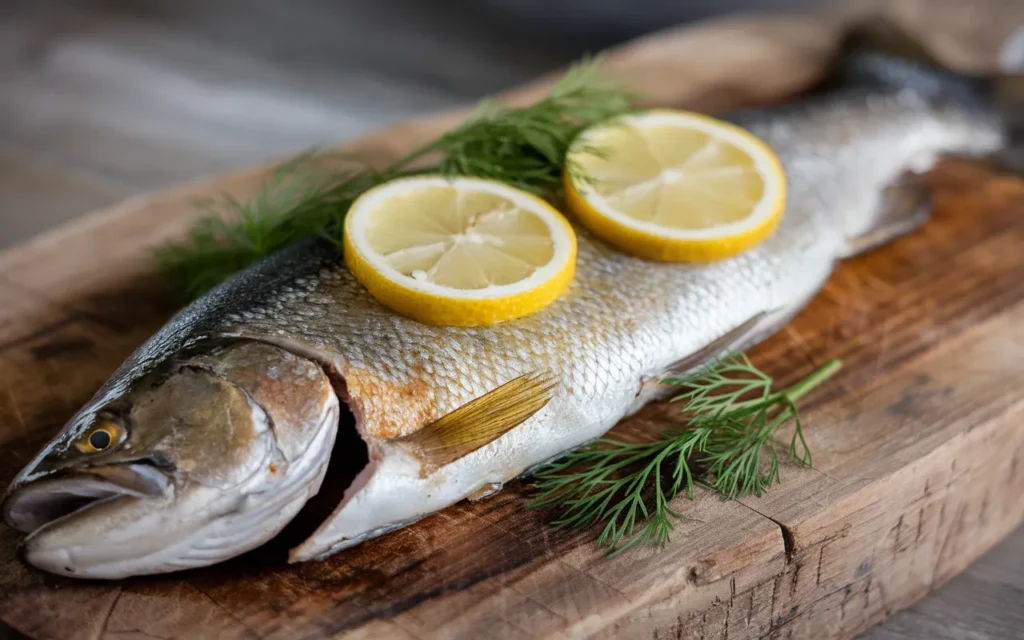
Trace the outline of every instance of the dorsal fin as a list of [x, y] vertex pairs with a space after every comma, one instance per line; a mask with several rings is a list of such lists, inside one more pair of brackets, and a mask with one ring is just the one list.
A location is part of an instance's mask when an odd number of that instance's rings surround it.
[[552, 375], [536, 373], [520, 376], [473, 400], [415, 432], [394, 441], [411, 450], [424, 461], [425, 472], [446, 465], [490, 443], [525, 421], [546, 405], [550, 400], [557, 385]]

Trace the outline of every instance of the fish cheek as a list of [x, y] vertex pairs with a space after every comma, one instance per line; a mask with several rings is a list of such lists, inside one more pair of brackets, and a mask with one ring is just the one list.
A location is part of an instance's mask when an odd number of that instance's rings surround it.
[[186, 369], [175, 374], [158, 386], [147, 390], [133, 404], [129, 420], [133, 426], [129, 441], [132, 454], [137, 457], [156, 456], [167, 460], [175, 467], [175, 474], [180, 480], [213, 487], [230, 488], [250, 477], [262, 464], [266, 451], [264, 435], [268, 430], [262, 411], [251, 403], [242, 391], [232, 384], [202, 371]]
[[238, 386], [269, 415], [277, 442], [283, 456], [289, 462], [295, 461], [303, 454], [319, 432], [325, 409], [334, 399], [334, 391], [330, 380], [318, 364], [277, 347], [262, 343], [253, 342], [239, 344], [219, 354], [196, 357], [193, 361], [197, 366], [214, 371], [218, 377]]

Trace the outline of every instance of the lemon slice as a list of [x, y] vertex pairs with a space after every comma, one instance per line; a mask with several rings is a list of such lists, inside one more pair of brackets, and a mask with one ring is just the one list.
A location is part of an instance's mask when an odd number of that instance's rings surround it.
[[629, 115], [585, 130], [572, 145], [567, 158], [565, 180], [568, 204], [586, 227], [603, 239], [640, 258], [665, 261], [707, 262], [735, 255], [761, 242], [775, 230], [784, 209], [786, 185], [783, 170], [774, 152], [763, 141], [740, 127], [701, 114], [664, 110]]
[[568, 285], [575, 271], [576, 241], [573, 229], [561, 214], [540, 198], [496, 181], [467, 178], [450, 179], [439, 176], [422, 176], [391, 181], [365, 192], [353, 204], [345, 220], [344, 247], [345, 262], [356, 279], [382, 304], [403, 315], [429, 324], [471, 326], [487, 325], [527, 315], [551, 303]]

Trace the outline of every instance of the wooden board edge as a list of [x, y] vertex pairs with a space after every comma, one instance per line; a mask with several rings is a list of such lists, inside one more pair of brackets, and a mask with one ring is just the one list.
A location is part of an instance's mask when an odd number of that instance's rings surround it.
[[[1024, 485], [1024, 397], [988, 413], [981, 407], [978, 420], [944, 430], [948, 437], [936, 437], [927, 452], [859, 485], [845, 485], [820, 470], [790, 470], [834, 484], [836, 501], [827, 512], [808, 508], [808, 515], [774, 518], [770, 508], [761, 510], [756, 499], [744, 499], [744, 505], [779, 527], [786, 552], [764, 563], [760, 556], [737, 571], [705, 576], [694, 570], [683, 589], [664, 589], [662, 598], [646, 602], [601, 630], [596, 637], [713, 638], [852, 638], [940, 588], [1024, 524], [1024, 493], [1006, 489]], [[960, 334], [941, 349], [925, 351], [892, 373], [908, 383], [921, 374], [917, 370], [956, 361], [961, 348], [990, 349], [1006, 335], [999, 325], [1017, 324], [1024, 316], [1024, 305], [1018, 305]], [[880, 494], [892, 496], [891, 509], [876, 509]], [[787, 490], [787, 483], [773, 489], [775, 497]]]
[[[786, 559], [778, 572], [744, 589], [735, 589], [742, 573], [718, 584], [710, 606], [688, 614], [680, 596], [670, 597], [646, 607], [640, 616], [627, 617], [605, 631], [603, 637], [712, 638], [732, 639], [753, 637], [842, 639], [852, 638], [932, 593], [997, 545], [1024, 522], [1024, 497], [1018, 500], [1015, 510], [987, 523], [978, 536], [963, 536], [961, 532], [966, 505], [979, 504], [979, 497], [1002, 488], [1003, 477], [974, 475], [964, 476], [934, 496], [935, 502], [900, 513], [893, 518], [899, 524], [930, 516], [937, 523], [927, 534], [938, 542], [939, 554], [949, 554], [949, 541], [959, 539], [965, 543], [957, 548], [956, 563], [935, 570], [932, 580], [921, 582], [909, 581], [902, 562], [864, 568], [864, 574], [832, 589], [806, 597], [806, 591], [815, 589], [831, 538], [815, 544]], [[1024, 419], [1024, 403], [1020, 403], [999, 418], [970, 433], [958, 443], [956, 453], [985, 456], [991, 465], [1005, 467], [1022, 451], [1003, 447], [1005, 441], [994, 436], [1017, 428]], [[924, 567], [935, 560], [936, 549], [931, 545], [904, 547], [896, 540], [863, 541], [890, 547], [893, 554], [913, 554], [903, 562]], [[746, 630], [766, 624], [768, 634], [747, 635]], [[903, 591], [891, 589], [894, 583], [907, 586]], [[912, 470], [893, 475], [893, 483]], [[855, 535], [853, 531], [845, 531], [839, 537]], [[807, 599], [790, 605], [799, 597]]]

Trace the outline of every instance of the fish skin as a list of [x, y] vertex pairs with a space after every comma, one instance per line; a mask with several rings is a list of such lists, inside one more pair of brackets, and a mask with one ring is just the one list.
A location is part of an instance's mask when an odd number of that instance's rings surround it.
[[[86, 430], [100, 409], [127, 393], [136, 381], [168, 362], [227, 340], [251, 340], [275, 345], [321, 364], [340, 381], [339, 394], [355, 416], [370, 459], [333, 515], [291, 555], [292, 561], [322, 557], [512, 479], [533, 466], [598, 437], [661, 393], [654, 381], [681, 360], [760, 313], [764, 319], [736, 348], [746, 348], [782, 325], [824, 285], [836, 261], [852, 253], [855, 239], [885, 223], [881, 193], [907, 171], [926, 171], [941, 153], [987, 154], [1004, 144], [998, 119], [985, 105], [927, 76], [928, 83], [845, 87], [792, 105], [734, 114], [726, 118], [758, 135], [776, 150], [789, 178], [788, 208], [775, 234], [759, 246], [732, 259], [701, 266], [647, 262], [612, 249], [578, 227], [578, 261], [574, 282], [561, 298], [533, 315], [486, 328], [429, 326], [398, 316], [374, 300], [349, 274], [335, 245], [319, 240], [305, 241], [244, 272], [188, 307], [141, 347], [18, 478], [15, 485], [31, 480], [36, 463]], [[536, 373], [552, 374], [558, 383], [552, 399], [530, 419], [493, 442], [423, 477], [417, 457], [394, 442], [516, 377]]]

